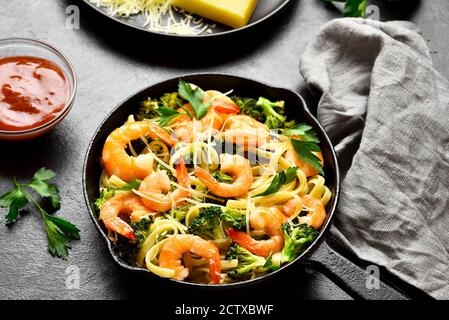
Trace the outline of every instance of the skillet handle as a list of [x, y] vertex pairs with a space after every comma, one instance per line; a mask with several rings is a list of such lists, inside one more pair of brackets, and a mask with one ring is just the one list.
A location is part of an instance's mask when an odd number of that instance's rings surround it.
[[358, 298], [369, 300], [407, 300], [409, 298], [400, 292], [385, 283], [379, 278], [378, 284], [375, 288], [371, 285], [373, 280], [371, 275], [364, 270], [347, 259], [330, 247], [326, 240], [323, 240], [316, 248], [306, 259], [311, 268], [323, 274], [350, 294]]

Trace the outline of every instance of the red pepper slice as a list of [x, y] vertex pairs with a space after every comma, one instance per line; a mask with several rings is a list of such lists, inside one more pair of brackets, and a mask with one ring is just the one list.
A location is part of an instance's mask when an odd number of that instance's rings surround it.
[[235, 104], [228, 101], [223, 100], [219, 99], [213, 99], [212, 102], [212, 106], [216, 112], [230, 114], [236, 114], [240, 112], [240, 107]]

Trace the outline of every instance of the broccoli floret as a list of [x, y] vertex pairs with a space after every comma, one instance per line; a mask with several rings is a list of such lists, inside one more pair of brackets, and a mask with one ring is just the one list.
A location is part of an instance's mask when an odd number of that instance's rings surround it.
[[257, 100], [252, 98], [246, 98], [235, 96], [232, 99], [236, 105], [240, 107], [241, 111], [240, 110], [241, 114], [247, 115], [253, 118], [262, 123], [266, 122], [266, 117], [261, 107], [257, 105]]
[[163, 95], [160, 99], [160, 100], [163, 105], [172, 109], [176, 109], [183, 105], [183, 103], [179, 96], [177, 92], [172, 92], [174, 93], [167, 93]]
[[154, 118], [159, 117], [159, 113], [158, 115], [157, 110], [159, 108], [159, 104], [158, 100], [153, 99], [149, 98], [142, 102], [138, 112], [136, 116], [137, 121], [141, 121], [145, 119], [150, 119]]
[[294, 126], [295, 121], [286, 122], [285, 109], [285, 102], [281, 101], [273, 102], [265, 98], [261, 97], [257, 100], [250, 98], [244, 98], [236, 96], [232, 98], [235, 103], [241, 108], [241, 113], [249, 116], [255, 119], [260, 122], [265, 124], [271, 129], [277, 129]]
[[104, 203], [108, 200], [114, 196], [115, 191], [111, 189], [102, 189], [100, 192], [100, 196], [96, 199], [95, 204], [95, 208], [96, 206], [97, 210], [100, 210]]
[[177, 180], [174, 174], [164, 166], [160, 164], [158, 166], [158, 170], [161, 171], [165, 171], [168, 177], [171, 181], [177, 181]]
[[140, 247], [141, 245], [151, 233], [150, 229], [151, 225], [154, 221], [152, 216], [147, 216], [149, 217], [144, 218], [137, 222], [131, 222], [130, 225], [133, 229], [136, 237], [138, 246]]
[[266, 271], [266, 267], [268, 259], [255, 255], [250, 252], [237, 244], [233, 244], [229, 249], [226, 254], [226, 259], [231, 260], [238, 259], [238, 266], [233, 269], [228, 271], [228, 276], [234, 279], [239, 280], [247, 280], [255, 277], [256, 273]]
[[137, 239], [132, 241], [124, 237], [120, 236], [114, 241], [114, 250], [120, 258], [132, 264], [136, 263], [135, 262], [135, 257], [143, 243], [151, 233], [150, 229], [151, 225], [154, 221], [152, 216], [147, 216], [149, 217], [143, 219], [138, 222], [132, 223], [131, 221], [130, 225], [133, 229]]
[[223, 211], [222, 209], [222, 213], [221, 217], [225, 223], [231, 227], [236, 230], [244, 230], [246, 227], [246, 215], [241, 212], [237, 210], [228, 209], [224, 209]]
[[316, 239], [319, 233], [311, 227], [306, 224], [302, 224], [297, 226], [293, 226], [289, 223], [282, 224], [282, 229], [284, 232], [285, 240], [285, 244], [282, 253], [281, 259], [281, 263], [288, 263], [292, 261], [304, 250]]
[[141, 103], [139, 110], [136, 115], [136, 119], [140, 121], [147, 119], [160, 118], [159, 123], [163, 126], [170, 123], [172, 120], [180, 115], [176, 110], [183, 105], [183, 101], [179, 98], [178, 93], [166, 93], [158, 99], [147, 98], [146, 100]]
[[182, 223], [184, 223], [187, 213], [187, 211], [182, 209], [175, 209], [171, 211], [171, 216], [178, 221]]
[[222, 220], [221, 217], [222, 211], [220, 207], [216, 206], [211, 206], [202, 209], [198, 217], [195, 218], [190, 224], [188, 228], [188, 233], [194, 234], [200, 236], [204, 238], [213, 239], [221, 239], [226, 238], [221, 224]]
[[266, 117], [265, 123], [270, 129], [274, 129], [283, 128], [286, 118], [283, 114], [284, 114], [284, 105], [285, 105], [284, 101], [272, 102], [266, 98], [260, 97], [256, 104], [258, 107], [262, 108], [263, 112]]
[[226, 183], [230, 183], [230, 184], [234, 182], [234, 179], [230, 176], [224, 173], [220, 172], [216, 171], [218, 172], [214, 172], [212, 175], [215, 179], [216, 180], [221, 183], [221, 182]]
[[296, 120], [290, 120], [292, 121], [288, 121], [284, 123], [284, 129], [289, 129], [295, 127], [297, 124]]
[[[158, 166], [158, 170], [160, 171], [164, 171], [169, 179], [171, 181], [176, 182], [177, 180], [174, 174], [169, 170], [165, 167], [163, 165], [159, 164]], [[170, 186], [170, 191], [172, 191], [176, 190], [176, 186], [172, 184]]]
[[223, 231], [222, 222], [236, 230], [244, 230], [246, 227], [246, 215], [237, 210], [227, 209], [222, 209], [218, 206], [212, 206], [202, 209], [198, 217], [193, 220], [189, 226], [188, 232], [198, 235], [207, 237], [211, 239], [221, 239], [225, 237]]

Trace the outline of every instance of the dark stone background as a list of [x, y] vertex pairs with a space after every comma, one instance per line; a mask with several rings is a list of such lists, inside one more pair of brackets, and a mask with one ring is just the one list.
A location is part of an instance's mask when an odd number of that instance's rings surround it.
[[[194, 72], [221, 72], [250, 77], [303, 92], [313, 108], [316, 102], [308, 93], [298, 70], [299, 56], [322, 24], [340, 15], [333, 7], [318, 0], [296, 0], [276, 19], [263, 27], [241, 36], [215, 41], [189, 43], [171, 42], [118, 26], [77, 0], [0, 0], [0, 38], [15, 37], [27, 37], [39, 39], [53, 44], [65, 53], [73, 63], [78, 75], [79, 87], [75, 106], [64, 122], [50, 134], [28, 143], [12, 143], [0, 142], [0, 190], [8, 190], [12, 176], [25, 179], [31, 176], [35, 170], [43, 166], [53, 169], [59, 174], [56, 180], [62, 195], [62, 208], [58, 215], [71, 219], [81, 230], [82, 241], [75, 242], [68, 261], [52, 258], [46, 249], [47, 241], [40, 218], [33, 213], [25, 213], [17, 223], [10, 227], [5, 227], [3, 210], [0, 219], [0, 299], [111, 299], [144, 298], [154, 302], [157, 295], [168, 296], [171, 304], [194, 299], [198, 302], [236, 302], [242, 296], [260, 301], [289, 303], [305, 299], [350, 299], [347, 294], [319, 273], [300, 269], [287, 273], [258, 289], [241, 290], [210, 297], [209, 293], [169, 289], [166, 282], [152, 281], [145, 277], [128, 274], [114, 264], [103, 242], [88, 215], [82, 193], [82, 165], [87, 146], [96, 128], [110, 110], [130, 94], [146, 86], [171, 77]], [[448, 38], [449, 4], [448, 0], [428, 0], [424, 1], [377, 1], [381, 9], [381, 19], [408, 19], [418, 24], [429, 42], [436, 68], [448, 77], [449, 60], [446, 53], [449, 46]], [[79, 3], [81, 11], [81, 30], [69, 30], [65, 28], [66, 6]], [[65, 283], [67, 266], [75, 265], [80, 269], [81, 281], [79, 290], [67, 290]]]

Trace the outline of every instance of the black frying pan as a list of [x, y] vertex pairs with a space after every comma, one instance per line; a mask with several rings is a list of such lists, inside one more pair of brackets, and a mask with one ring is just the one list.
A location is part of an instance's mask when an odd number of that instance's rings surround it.
[[149, 87], [129, 97], [110, 113], [97, 130], [88, 148], [84, 164], [83, 185], [85, 200], [94, 223], [106, 242], [113, 259], [122, 267], [131, 271], [147, 273], [151, 277], [157, 277], [145, 269], [129, 265], [126, 261], [120, 259], [113, 248], [103, 224], [98, 221], [94, 203], [99, 194], [98, 186], [101, 173], [100, 160], [103, 146], [107, 137], [113, 130], [122, 125], [130, 114], [136, 113], [141, 101], [147, 98], [160, 96], [164, 93], [176, 91], [180, 78], [197, 85], [206, 90], [213, 89], [226, 92], [232, 89], [236, 95], [257, 97], [263, 96], [271, 100], [284, 100], [290, 116], [311, 125], [318, 134], [320, 141], [325, 163], [325, 172], [326, 184], [334, 194], [327, 207], [328, 217], [318, 237], [312, 245], [293, 262], [277, 270], [262, 277], [247, 281], [233, 284], [224, 284], [219, 286], [195, 284], [173, 280], [169, 280], [184, 286], [190, 286], [208, 288], [232, 288], [251, 283], [263, 281], [268, 278], [275, 277], [286, 269], [297, 268], [299, 264], [307, 265], [329, 276], [345, 289], [364, 299], [405, 299], [404, 295], [382, 282], [379, 289], [368, 289], [366, 285], [368, 277], [364, 270], [360, 268], [333, 250], [326, 241], [326, 236], [336, 210], [340, 187], [340, 178], [337, 160], [333, 147], [325, 131], [309, 111], [303, 98], [295, 92], [285, 89], [277, 88], [255, 81], [235, 76], [220, 74], [196, 74], [168, 80]]

